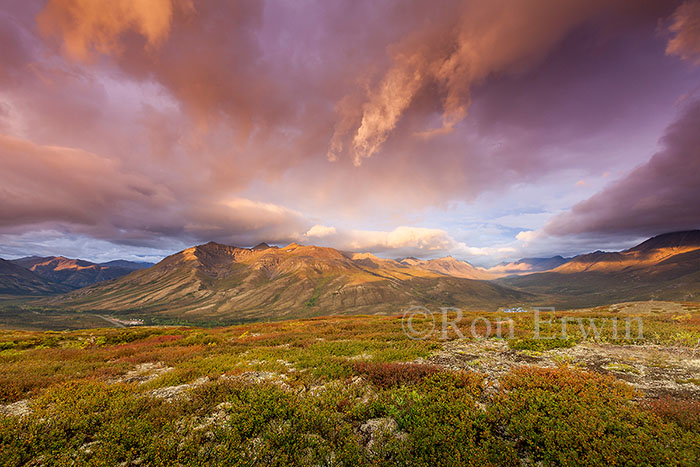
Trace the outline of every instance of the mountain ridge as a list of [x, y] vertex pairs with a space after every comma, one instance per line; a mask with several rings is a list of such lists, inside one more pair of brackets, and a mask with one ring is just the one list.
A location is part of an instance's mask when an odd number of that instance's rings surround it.
[[69, 291], [72, 288], [46, 280], [26, 269], [9, 261], [0, 258], [0, 295], [42, 295], [62, 293]]
[[[689, 300], [700, 296], [700, 230], [658, 235], [626, 250], [614, 252], [595, 251], [570, 258], [526, 258], [504, 265], [501, 277], [492, 270], [478, 268], [450, 256], [429, 260], [413, 258], [387, 259], [368, 253], [343, 252], [332, 248], [294, 243], [281, 247], [261, 243], [251, 248], [244, 248], [212, 242], [190, 247], [167, 257], [150, 268], [132, 270], [122, 277], [81, 288], [63, 295], [46, 299], [46, 304], [85, 310], [127, 311], [203, 315], [213, 319], [218, 316], [243, 316], [247, 319], [287, 316], [314, 316], [319, 314], [397, 312], [413, 305], [447, 306], [491, 308], [520, 302], [541, 305], [591, 306], [613, 301], [657, 298]], [[22, 260], [56, 266], [55, 262], [63, 264], [63, 268], [54, 267], [54, 274], [95, 270], [97, 264], [58, 257], [39, 258], [35, 257]], [[55, 288], [35, 280], [35, 287], [30, 294], [56, 294]], [[514, 264], [523, 268], [552, 268], [518, 275], [505, 275]]]
[[551, 270], [569, 261], [572, 258], [565, 258], [560, 255], [550, 257], [538, 257], [522, 258], [518, 260], [510, 262], [503, 262], [495, 266], [486, 269], [487, 272], [496, 275], [518, 275]]
[[69, 258], [62, 256], [50, 256], [46, 257], [34, 256], [30, 256], [9, 261], [14, 264], [24, 268], [45, 280], [63, 285], [73, 289], [77, 289], [97, 283], [118, 278], [128, 274], [137, 269], [152, 266], [152, 263], [138, 263], [122, 260], [118, 260], [106, 263], [94, 263], [86, 260]]
[[333, 248], [292, 244], [279, 248], [254, 249], [237, 247], [211, 242], [189, 248], [169, 256], [151, 268], [137, 271], [114, 281], [80, 289], [50, 302], [77, 309], [134, 310], [216, 317], [308, 316], [352, 312], [357, 313], [398, 312], [411, 305], [433, 305], [456, 306], [467, 304], [478, 306], [504, 305], [527, 298], [529, 294], [515, 291], [489, 282], [451, 276], [368, 254], [345, 254]]
[[597, 251], [576, 256], [565, 263], [551, 270], [513, 277], [499, 278], [497, 283], [523, 291], [548, 297], [554, 303], [564, 303], [577, 306], [594, 306], [622, 300], [646, 300], [655, 299], [692, 301], [700, 299], [700, 230], [694, 230], [657, 235], [629, 249], [617, 252]]

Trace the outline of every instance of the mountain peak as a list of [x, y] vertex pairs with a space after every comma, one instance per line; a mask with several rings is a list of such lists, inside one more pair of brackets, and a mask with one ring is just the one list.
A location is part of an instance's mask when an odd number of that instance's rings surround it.
[[363, 252], [365, 253], [356, 253], [352, 254], [352, 259], [379, 259], [378, 257], [373, 254], [368, 252]]
[[206, 243], [201, 245], [197, 245], [197, 248], [202, 247], [231, 247], [228, 245], [222, 244], [214, 241], [210, 241]]
[[253, 252], [254, 251], [257, 251], [270, 249], [271, 247], [267, 243], [263, 242], [262, 242], [252, 247]]
[[20, 265], [16, 264], [12, 261], [8, 261], [0, 258], [0, 294], [19, 295], [43, 295], [69, 291], [72, 288], [43, 278]]
[[186, 255], [196, 257], [201, 260], [206, 257], [229, 257], [234, 256], [234, 257], [246, 252], [250, 252], [251, 250], [245, 248], [241, 248], [236, 246], [223, 244], [212, 241], [205, 244], [199, 245], [183, 251]]
[[[350, 311], [357, 313], [395, 312], [407, 303], [427, 303], [434, 296], [447, 290], [449, 303], [508, 303], [521, 293], [483, 282], [465, 280], [479, 278], [483, 274], [464, 263], [409, 267], [394, 260], [379, 258], [369, 253], [358, 253], [354, 258], [332, 248], [293, 243], [285, 247], [259, 251], [209, 243], [170, 256], [151, 268], [108, 284], [79, 291], [60, 299], [61, 303], [93, 309], [122, 308], [144, 303], [144, 310], [169, 312], [175, 309], [181, 312], [209, 313], [213, 316], [246, 318], [263, 313], [278, 316], [298, 310], [306, 314], [331, 314]], [[415, 293], [416, 287], [425, 292], [425, 298]]]
[[230, 253], [244, 249], [236, 246], [219, 243], [211, 241], [204, 244], [199, 245], [183, 251], [193, 250], [193, 252], [202, 252], [210, 254], [225, 253]]
[[442, 257], [431, 260], [428, 261], [432, 261], [437, 262], [452, 263], [462, 263], [471, 264], [466, 261], [460, 260], [459, 260], [455, 258], [450, 255]]

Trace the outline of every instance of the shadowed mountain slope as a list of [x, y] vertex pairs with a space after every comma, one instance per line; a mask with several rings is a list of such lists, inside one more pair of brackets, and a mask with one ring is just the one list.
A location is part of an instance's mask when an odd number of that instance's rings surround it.
[[26, 269], [9, 261], [0, 259], [0, 295], [41, 295], [61, 293], [71, 290], [72, 288], [46, 280]]
[[68, 286], [69, 289], [75, 289], [118, 278], [126, 275], [136, 270], [152, 266], [152, 263], [138, 263], [121, 260], [100, 264], [78, 259], [72, 259], [61, 256], [55, 256], [43, 257], [31, 256], [10, 261], [13, 263], [27, 269], [43, 279]]

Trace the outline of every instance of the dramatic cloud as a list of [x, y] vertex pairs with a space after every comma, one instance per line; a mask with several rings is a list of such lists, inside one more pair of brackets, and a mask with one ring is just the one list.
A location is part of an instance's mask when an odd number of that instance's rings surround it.
[[172, 0], [111, 0], [107, 2], [96, 2], [89, 0], [49, 0], [46, 6], [37, 18], [38, 25], [42, 33], [60, 35], [63, 39], [66, 50], [72, 57], [83, 60], [90, 58], [90, 51], [94, 50], [103, 54], [118, 54], [123, 51], [120, 41], [122, 34], [133, 29], [146, 39], [148, 46], [153, 47], [162, 43], [169, 31], [173, 8]]
[[4, 169], [0, 172], [0, 191], [2, 198], [0, 205], [0, 227], [31, 225], [46, 222], [62, 222], [94, 227], [110, 214], [127, 217], [144, 209], [156, 211], [166, 208], [172, 199], [168, 190], [164, 187], [155, 185], [142, 176], [126, 170], [116, 162], [78, 149], [50, 146], [42, 146], [6, 135], [0, 135], [0, 163]]
[[439, 252], [449, 251], [456, 243], [446, 232], [438, 229], [422, 228], [401, 226], [389, 232], [361, 231], [356, 231], [350, 232], [353, 238], [349, 244], [350, 248], [354, 250], [385, 251], [411, 249], [426, 252], [434, 251]]
[[121, 243], [154, 244], [169, 236], [178, 236], [195, 241], [215, 240], [249, 244], [260, 238], [281, 242], [295, 240], [308, 226], [300, 214], [280, 206], [239, 198], [217, 200], [185, 197], [121, 166], [117, 162], [83, 151], [64, 147], [42, 146], [0, 134], [0, 163], [4, 169], [0, 174], [0, 228], [16, 231], [20, 229], [43, 229], [59, 225], [70, 232], [88, 234], [95, 237]]
[[662, 139], [663, 149], [652, 157], [648, 162], [594, 196], [574, 206], [571, 211], [553, 218], [544, 228], [545, 233], [557, 236], [576, 235], [598, 236], [603, 235], [628, 236], [641, 235], [654, 235], [661, 232], [700, 228], [700, 150], [700, 101], [690, 102], [677, 121], [670, 126]]
[[[539, 61], [570, 31], [596, 15], [620, 9], [631, 2], [605, 0], [601, 1], [581, 0], [563, 2], [558, 0], [525, 0], [514, 3], [503, 0], [485, 2], [462, 2], [440, 12], [446, 16], [438, 18], [435, 24], [422, 29], [388, 48], [392, 65], [374, 89], [369, 90], [361, 112], [341, 106], [340, 128], [336, 128], [329, 156], [334, 161], [343, 147], [341, 140], [343, 132], [352, 129], [352, 152], [356, 166], [377, 152], [420, 92], [434, 87], [442, 104], [442, 127], [419, 132], [423, 136], [439, 135], [451, 131], [456, 123], [465, 118], [470, 101], [470, 89], [492, 74], [519, 72]], [[346, 121], [354, 114], [361, 114], [359, 125], [350, 128]]]
[[319, 225], [315, 225], [304, 235], [305, 239], [315, 241], [322, 239], [325, 243], [346, 251], [368, 252], [393, 256], [413, 256], [434, 257], [447, 254], [457, 247], [463, 247], [443, 230], [417, 227], [400, 226], [390, 231], [364, 230], [345, 230]]
[[669, 27], [670, 31], [674, 33], [674, 37], [668, 42], [667, 53], [674, 55], [678, 55], [684, 59], [692, 61], [696, 64], [700, 64], [700, 1], [696, 0], [686, 2], [677, 9], [673, 16], [673, 24]]
[[[373, 0], [313, 2], [190, 0], [25, 0], [0, 4], [0, 231], [0, 241], [31, 253], [60, 243], [55, 236], [64, 234], [71, 255], [83, 240], [92, 255], [109, 243], [115, 255], [140, 250], [170, 252], [177, 246], [212, 240], [236, 244], [302, 242], [369, 251], [389, 256], [449, 254], [491, 262], [521, 253], [517, 232], [540, 230], [547, 219], [594, 195], [601, 187], [649, 159], [660, 134], [673, 118], [678, 99], [691, 99], [699, 81], [697, 34], [698, 2], [635, 0], [438, 0]], [[638, 235], [664, 224], [660, 218], [643, 227], [630, 215], [617, 228], [599, 227], [600, 235]], [[667, 210], [674, 197], [659, 197], [648, 210]], [[557, 235], [578, 235], [585, 227], [556, 228]], [[690, 163], [669, 155], [669, 165]]]

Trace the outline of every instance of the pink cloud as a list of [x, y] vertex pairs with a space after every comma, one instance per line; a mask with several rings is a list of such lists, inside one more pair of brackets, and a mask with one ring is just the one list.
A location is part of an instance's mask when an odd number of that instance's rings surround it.
[[[659, 19], [669, 19], [678, 2], [528, 0], [513, 6], [504, 2], [445, 2], [397, 1], [320, 2], [310, 7], [293, 2], [151, 1], [118, 0], [98, 9], [86, 0], [26, 1], [0, 7], [0, 131], [3, 135], [0, 204], [5, 208], [2, 230], [15, 231], [50, 224], [60, 230], [122, 242], [155, 244], [165, 238], [185, 241], [216, 240], [245, 244], [302, 239], [317, 224], [338, 226], [325, 240], [389, 251], [393, 248], [459, 249], [462, 242], [441, 225], [404, 243], [397, 226], [418, 230], [424, 212], [458, 203], [477, 203], [484, 194], [516, 192], [518, 184], [550, 183], [566, 171], [577, 171], [576, 179], [641, 162], [647, 155], [628, 149], [668, 116], [671, 103], [697, 81], [686, 63], [665, 55], [665, 39], [654, 34]], [[689, 37], [682, 26], [674, 37]]]
[[673, 22], [668, 29], [675, 35], [669, 41], [666, 50], [667, 54], [677, 55], [686, 60], [693, 61], [696, 65], [700, 63], [700, 1], [696, 0], [685, 1], [673, 14]]

